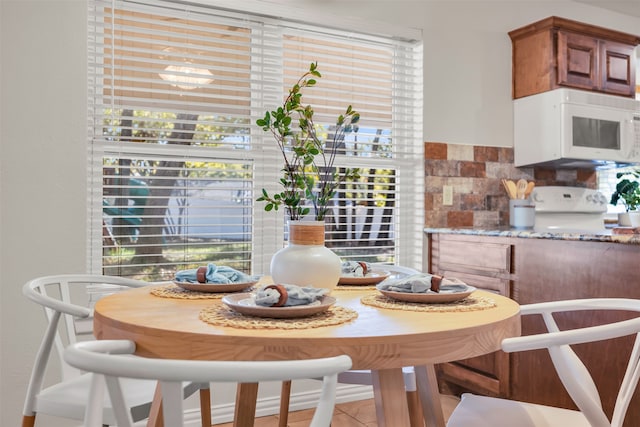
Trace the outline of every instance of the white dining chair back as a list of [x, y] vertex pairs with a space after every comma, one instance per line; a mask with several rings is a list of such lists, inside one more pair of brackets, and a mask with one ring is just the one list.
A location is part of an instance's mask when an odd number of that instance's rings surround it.
[[403, 276], [407, 276], [421, 273], [419, 270], [409, 267], [399, 265], [384, 263], [371, 263], [371, 268], [378, 270], [386, 271], [390, 273], [399, 277], [405, 275]]
[[[410, 366], [402, 369], [405, 388], [409, 411], [411, 427], [416, 427], [424, 425], [423, 414], [418, 395], [416, 381], [416, 376], [414, 367]], [[338, 374], [338, 383], [342, 384], [363, 385], [373, 385], [373, 376], [371, 370], [349, 370]], [[410, 267], [384, 263], [370, 263], [371, 269], [388, 272], [392, 278], [406, 276], [420, 273], [420, 271]], [[284, 427], [287, 425], [290, 394], [290, 383], [285, 383], [282, 388], [281, 397], [281, 407], [279, 417], [279, 427]]]
[[[509, 426], [530, 427], [622, 427], [631, 399], [637, 386], [640, 375], [640, 317], [607, 324], [568, 330], [560, 330], [554, 318], [554, 313], [585, 310], [617, 310], [635, 312], [640, 312], [640, 300], [608, 298], [548, 302], [521, 306], [521, 315], [542, 315], [548, 332], [540, 334], [504, 339], [501, 348], [506, 352], [547, 349], [559, 378], [579, 410], [572, 410], [509, 400], [468, 394], [464, 394], [460, 403], [453, 412], [447, 425], [449, 427], [492, 427]], [[611, 420], [605, 415], [597, 387], [587, 368], [573, 350], [571, 345], [607, 340], [630, 335], [635, 336], [635, 340], [617, 398]], [[600, 366], [599, 369], [606, 369], [606, 366]]]
[[[131, 356], [135, 351], [135, 343], [127, 340], [100, 340], [98, 341], [77, 343], [67, 348], [64, 357], [68, 363], [80, 369], [95, 373], [96, 383], [103, 374], [110, 397], [114, 403], [118, 427], [133, 427], [133, 421], [123, 402], [121, 382], [122, 378], [151, 379], [159, 381], [162, 394], [163, 417], [165, 425], [175, 427], [183, 427], [183, 402], [181, 388], [181, 382], [188, 381], [228, 382], [239, 383], [254, 383], [264, 381], [280, 381], [288, 379], [305, 379], [319, 377], [323, 378], [321, 395], [310, 424], [311, 427], [330, 427], [335, 405], [335, 391], [338, 373], [350, 369], [352, 361], [347, 355], [318, 359], [275, 361], [211, 361], [156, 359]], [[96, 415], [99, 411], [100, 393], [104, 387], [98, 386], [92, 388], [89, 410], [85, 422], [84, 427], [99, 427], [101, 422]]]
[[[23, 427], [31, 427], [35, 425], [37, 413], [78, 420], [84, 418], [91, 380], [91, 376], [64, 362], [63, 354], [66, 347], [85, 340], [92, 340], [92, 305], [99, 296], [127, 289], [147, 286], [147, 282], [120, 277], [82, 274], [65, 274], [41, 277], [32, 280], [23, 285], [23, 293], [27, 298], [43, 307], [48, 324], [37, 354], [29, 382], [23, 410]], [[127, 381], [124, 386], [127, 405], [135, 420], [141, 420], [148, 417], [156, 385], [154, 381]], [[48, 387], [43, 387], [46, 372], [52, 356], [59, 362], [60, 381]], [[104, 410], [104, 424], [115, 425], [115, 418], [108, 398], [102, 403]], [[187, 397], [200, 389], [207, 390], [208, 384], [195, 383], [185, 384], [184, 392]], [[203, 419], [208, 415], [203, 412]]]

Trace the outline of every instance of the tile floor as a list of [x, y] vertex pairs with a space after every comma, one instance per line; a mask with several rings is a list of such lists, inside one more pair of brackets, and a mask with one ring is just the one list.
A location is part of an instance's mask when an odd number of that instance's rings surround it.
[[[374, 400], [366, 400], [337, 404], [334, 412], [334, 416], [332, 422], [332, 427], [377, 427], [375, 413]], [[308, 426], [314, 410], [305, 410], [289, 413], [288, 427], [308, 427]], [[460, 400], [455, 397], [442, 395], [442, 402], [445, 420], [449, 417], [451, 413]], [[259, 418], [255, 421], [254, 427], [278, 427], [278, 415], [272, 415]], [[216, 427], [231, 427], [233, 423], [225, 423], [223, 424], [215, 424]]]

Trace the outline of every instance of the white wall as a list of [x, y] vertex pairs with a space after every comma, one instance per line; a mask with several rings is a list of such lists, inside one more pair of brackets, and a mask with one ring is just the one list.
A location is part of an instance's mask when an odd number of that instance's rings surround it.
[[[1, 99], [0, 136], [0, 426], [17, 426], [19, 422], [26, 383], [44, 325], [41, 310], [22, 296], [20, 287], [31, 277], [64, 272], [83, 272], [86, 267], [86, 134], [86, 6], [84, 0], [0, 0], [0, 95]], [[511, 100], [510, 96], [511, 50], [508, 31], [553, 14], [633, 33], [640, 33], [640, 19], [603, 11], [570, 1], [416, 1], [386, 0], [372, 1], [270, 0], [280, 6], [285, 4], [317, 11], [418, 28], [424, 30], [425, 80], [424, 140], [496, 146], [511, 146]]]
[[640, 34], [640, 19], [609, 12], [572, 1], [520, 0], [487, 1], [473, 0], [409, 1], [405, 0], [387, 1], [330, 1], [308, 0], [304, 1], [270, 0], [276, 3], [311, 5], [328, 12], [339, 7], [341, 16], [355, 16], [363, 20], [369, 19], [422, 29], [424, 40], [424, 141], [494, 146], [512, 146], [511, 42], [507, 32], [541, 19], [554, 15], [635, 34]]
[[18, 426], [26, 387], [34, 357], [45, 324], [41, 310], [22, 296], [20, 287], [31, 277], [64, 272], [85, 272], [86, 232], [86, 131], [86, 7], [83, 1], [1, 1], [0, 5], [1, 74], [0, 185], [0, 345], [2, 356], [0, 371], [1, 397], [0, 426]]

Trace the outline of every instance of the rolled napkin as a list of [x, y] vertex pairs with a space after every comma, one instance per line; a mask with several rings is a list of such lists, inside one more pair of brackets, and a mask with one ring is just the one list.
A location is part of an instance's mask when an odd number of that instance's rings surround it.
[[341, 266], [341, 277], [365, 277], [367, 273], [371, 271], [371, 267], [370, 264], [362, 261], [344, 261]]
[[176, 272], [175, 276], [175, 280], [179, 282], [200, 283], [229, 284], [250, 282], [255, 280], [255, 278], [251, 276], [227, 266], [218, 266], [210, 262], [207, 266], [200, 267], [196, 269], [184, 270]]
[[412, 293], [425, 293], [432, 292], [436, 293], [443, 292], [449, 293], [466, 291], [468, 288], [466, 284], [456, 279], [445, 279], [440, 276], [424, 273], [420, 273], [396, 279], [388, 279], [377, 285], [377, 289], [397, 292]]
[[269, 307], [276, 306], [292, 306], [307, 305], [321, 300], [329, 291], [329, 289], [309, 287], [303, 287], [287, 284], [280, 284], [276, 285], [271, 285], [260, 288], [255, 294], [255, 301], [256, 305]]

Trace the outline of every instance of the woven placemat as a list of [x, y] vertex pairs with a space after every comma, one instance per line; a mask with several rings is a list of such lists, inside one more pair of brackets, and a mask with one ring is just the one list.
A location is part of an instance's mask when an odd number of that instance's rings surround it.
[[390, 298], [380, 294], [371, 294], [361, 298], [361, 302], [366, 305], [382, 308], [398, 310], [416, 311], [423, 312], [461, 312], [481, 310], [497, 307], [495, 302], [492, 298], [470, 296], [458, 301], [450, 303], [441, 303], [429, 304], [401, 301]]
[[[220, 299], [225, 296], [235, 292], [217, 292], [219, 293], [191, 291], [184, 289], [172, 284], [154, 288], [150, 292], [151, 294], [159, 297], [182, 299]], [[254, 288], [249, 288], [243, 291], [248, 292]]]
[[245, 315], [234, 311], [223, 305], [215, 305], [201, 310], [198, 317], [205, 322], [217, 326], [222, 326], [246, 329], [306, 329], [327, 326], [333, 326], [349, 322], [355, 319], [358, 315], [356, 311], [340, 306], [332, 306], [326, 311], [308, 317], [300, 318], [289, 318], [283, 319], [263, 318]]
[[345, 290], [353, 291], [370, 290], [375, 290], [377, 289], [375, 285], [338, 285], [332, 290], [338, 290], [336, 291]]

